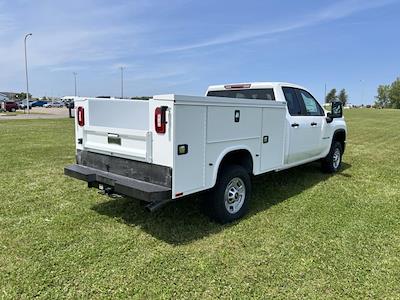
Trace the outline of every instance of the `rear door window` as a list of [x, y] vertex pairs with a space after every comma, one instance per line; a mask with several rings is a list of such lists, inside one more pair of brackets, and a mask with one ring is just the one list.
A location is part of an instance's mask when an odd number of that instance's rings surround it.
[[294, 116], [298, 116], [302, 115], [302, 109], [299, 101], [297, 95], [296, 90], [293, 88], [287, 87], [283, 87], [282, 90], [283, 90], [289, 112], [290, 115]]
[[272, 88], [268, 89], [250, 89], [232, 90], [210, 91], [207, 94], [207, 96], [214, 97], [222, 97], [233, 98], [248, 99], [269, 100], [275, 101], [275, 97], [274, 92]]

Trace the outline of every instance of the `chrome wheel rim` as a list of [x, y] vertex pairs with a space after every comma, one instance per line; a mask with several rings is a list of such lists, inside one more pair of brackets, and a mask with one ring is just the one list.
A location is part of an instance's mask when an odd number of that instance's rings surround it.
[[226, 210], [231, 214], [236, 214], [242, 207], [244, 203], [246, 195], [246, 188], [244, 183], [242, 179], [238, 178], [233, 178], [228, 184], [225, 190], [224, 198], [225, 206]]
[[341, 153], [339, 148], [336, 148], [333, 155], [333, 166], [336, 170], [339, 167], [341, 159]]

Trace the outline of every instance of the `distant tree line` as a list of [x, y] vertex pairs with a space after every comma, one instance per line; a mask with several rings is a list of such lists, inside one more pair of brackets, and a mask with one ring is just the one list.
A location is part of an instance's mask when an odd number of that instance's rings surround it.
[[[25, 100], [26, 98], [26, 94], [25, 92], [21, 92], [19, 93], [7, 93], [9, 94], [9, 98], [12, 100], [21, 101], [21, 100]], [[32, 99], [32, 95], [33, 94], [29, 93], [29, 98]]]
[[330, 90], [325, 99], [325, 103], [331, 103], [337, 101], [343, 102], [342, 103], [344, 107], [348, 102], [349, 97], [345, 89], [342, 89], [339, 93], [339, 95], [337, 95], [337, 91], [336, 88], [332, 88], [334, 89]]
[[390, 84], [386, 85], [380, 85], [377, 90], [377, 95], [375, 98], [375, 105], [376, 107], [385, 108], [393, 108], [400, 109], [400, 77]]

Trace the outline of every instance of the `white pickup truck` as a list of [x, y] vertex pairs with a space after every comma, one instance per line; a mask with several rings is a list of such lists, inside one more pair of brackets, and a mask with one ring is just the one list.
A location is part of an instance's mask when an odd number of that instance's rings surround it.
[[209, 87], [205, 97], [174, 95], [157, 95], [148, 101], [81, 98], [76, 100], [76, 164], [64, 168], [66, 175], [88, 182], [88, 186], [99, 188], [110, 194], [119, 194], [149, 202], [147, 208], [152, 211], [171, 201], [196, 193], [206, 191], [207, 211], [214, 220], [224, 223], [241, 218], [248, 210], [251, 191], [251, 177], [271, 171], [278, 171], [314, 161], [320, 160], [325, 171], [336, 172], [340, 167], [345, 147], [347, 130], [340, 103], [332, 103], [332, 112], [326, 113], [307, 89], [297, 85], [285, 83], [265, 83], [233, 84]]

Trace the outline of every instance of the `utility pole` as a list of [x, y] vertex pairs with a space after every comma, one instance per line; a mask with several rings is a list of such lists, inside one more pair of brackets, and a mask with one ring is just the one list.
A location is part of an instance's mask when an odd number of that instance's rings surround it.
[[326, 103], [327, 89], [327, 85], [325, 82], [325, 94], [324, 103]]
[[30, 34], [26, 34], [24, 40], [25, 58], [25, 64], [26, 82], [26, 92], [27, 90], [26, 97], [26, 102], [28, 113], [29, 115], [29, 89], [28, 74], [28, 70], [27, 55], [27, 51], [26, 42], [28, 37], [33, 35], [31, 34], [33, 33], [28, 33]]
[[360, 81], [361, 85], [361, 101], [363, 105], [364, 103], [364, 80], [361, 79]]
[[77, 72], [73, 72], [74, 78], [74, 94], [76, 98], [77, 95], [77, 74], [78, 76]]
[[124, 97], [123, 88], [124, 90], [123, 81], [124, 78], [123, 77], [124, 68], [123, 66], [120, 67], [121, 73], [121, 99], [125, 98]]

